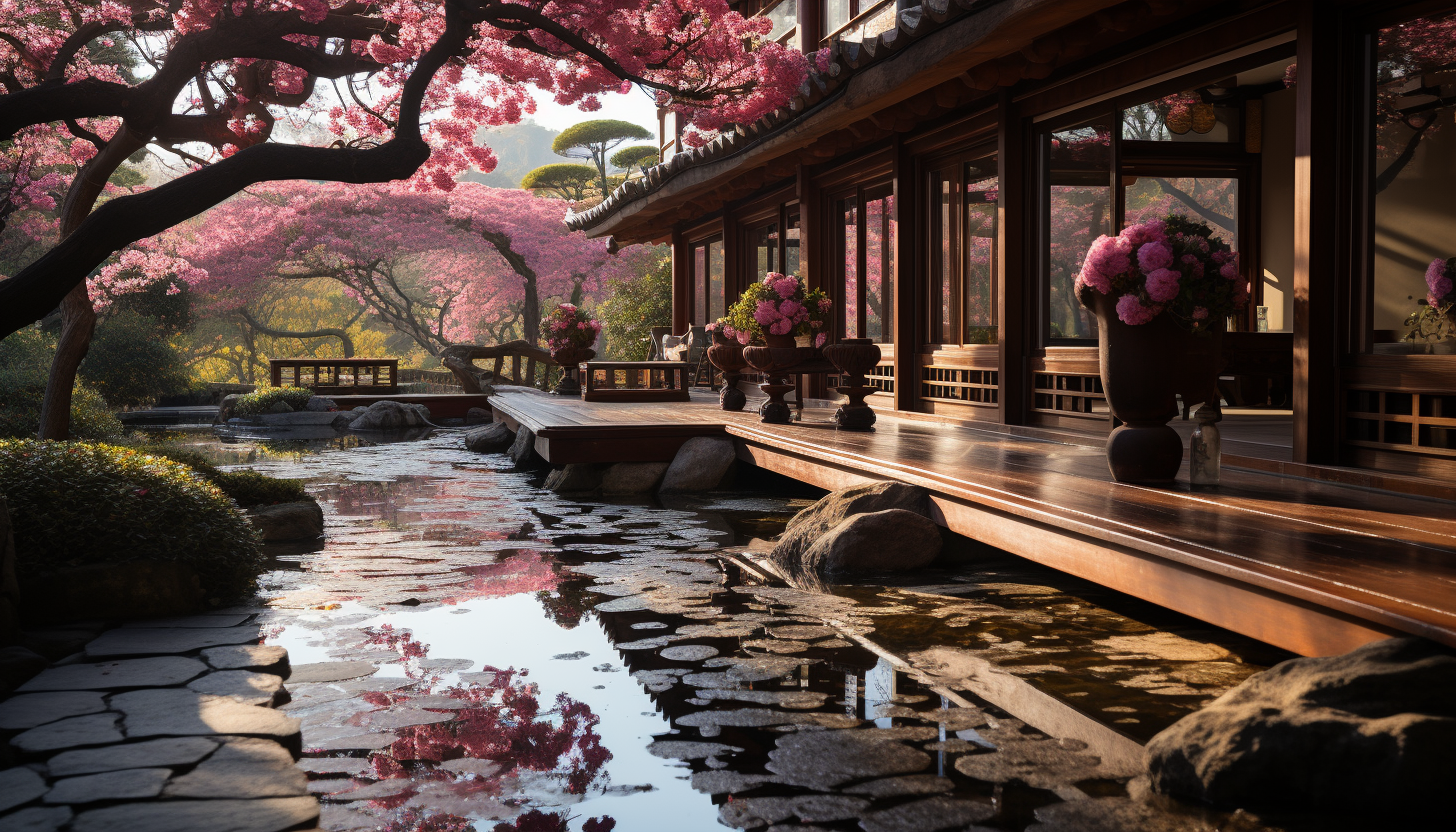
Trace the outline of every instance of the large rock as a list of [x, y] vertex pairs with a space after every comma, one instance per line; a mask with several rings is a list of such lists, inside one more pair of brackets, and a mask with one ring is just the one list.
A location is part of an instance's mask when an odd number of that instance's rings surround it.
[[349, 426], [351, 430], [371, 430], [375, 431], [396, 430], [427, 425], [431, 415], [425, 406], [417, 404], [409, 404], [386, 400], [373, 403], [355, 418]]
[[173, 800], [124, 803], [91, 810], [77, 815], [70, 828], [74, 832], [116, 832], [120, 830], [147, 830], [151, 832], [194, 832], [203, 828], [215, 832], [279, 832], [311, 826], [319, 814], [318, 801], [311, 796], [226, 800]]
[[522, 424], [517, 431], [513, 443], [508, 450], [508, 454], [517, 466], [526, 465], [535, 455], [535, 434]]
[[337, 405], [334, 400], [326, 397], [318, 396], [312, 396], [306, 403], [305, 410], [311, 412], [325, 412], [337, 410]]
[[294, 408], [286, 402], [281, 400], [273, 403], [267, 410], [266, 413], [271, 414], [288, 414], [294, 412]]
[[1450, 814], [1451, 749], [1456, 746], [1456, 655], [1439, 645], [1412, 637], [1374, 642], [1342, 656], [1292, 659], [1251, 677], [1198, 712], [1189, 715], [1155, 737], [1147, 746], [1149, 771], [1155, 791], [1222, 807], [1272, 811], [1346, 810], [1363, 807], [1374, 813]]
[[249, 519], [257, 529], [265, 542], [296, 541], [314, 540], [324, 535], [324, 517], [320, 505], [313, 499], [295, 502], [258, 506], [248, 510]]
[[819, 538], [851, 516], [894, 509], [900, 509], [924, 516], [928, 514], [928, 492], [921, 487], [891, 481], [858, 485], [832, 492], [794, 517], [788, 524], [772, 552], [773, 559], [786, 567], [798, 570], [802, 557]]
[[601, 486], [603, 474], [601, 467], [593, 464], [569, 464], [563, 467], [552, 470], [544, 484], [547, 489], [557, 493], [564, 493], [594, 491]]
[[91, 564], [28, 579], [22, 596], [23, 616], [27, 621], [61, 621], [79, 618], [104, 619], [125, 619], [192, 614], [204, 609], [204, 594], [196, 572], [187, 564], [174, 561], [133, 560], [119, 563]]
[[827, 572], [890, 571], [922, 568], [932, 562], [940, 553], [942, 542], [939, 528], [934, 522], [919, 514], [902, 509], [887, 509], [846, 518], [817, 539], [801, 557], [799, 564], [801, 568]]
[[477, 407], [472, 407], [467, 410], [465, 417], [465, 425], [484, 425], [492, 422], [493, 418], [493, 414], [489, 409]]
[[511, 447], [515, 440], [515, 434], [503, 423], [492, 423], [464, 432], [464, 444], [467, 450], [479, 453], [497, 453], [505, 451]]
[[665, 492], [698, 492], [711, 490], [719, 486], [735, 460], [736, 452], [732, 440], [716, 437], [695, 437], [688, 440], [679, 450], [664, 475], [661, 490]]
[[237, 400], [240, 398], [240, 394], [229, 394], [222, 399], [217, 413], [213, 421], [213, 425], [224, 425], [234, 416], [234, 412]]
[[651, 462], [635, 463], [624, 462], [611, 465], [601, 477], [601, 490], [606, 494], [636, 494], [650, 492], [663, 477], [664, 473], [669, 467], [667, 463], [655, 463]]

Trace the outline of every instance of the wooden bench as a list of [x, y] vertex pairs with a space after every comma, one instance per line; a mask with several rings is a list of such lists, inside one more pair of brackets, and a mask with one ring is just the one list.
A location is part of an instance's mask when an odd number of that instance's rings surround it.
[[270, 359], [270, 384], [275, 387], [305, 387], [320, 395], [347, 394], [392, 394], [398, 392], [398, 359], [380, 358], [314, 359]]
[[633, 401], [638, 402], [689, 401], [690, 374], [695, 367], [691, 363], [679, 361], [592, 361], [585, 363], [585, 379], [582, 398], [587, 401]]

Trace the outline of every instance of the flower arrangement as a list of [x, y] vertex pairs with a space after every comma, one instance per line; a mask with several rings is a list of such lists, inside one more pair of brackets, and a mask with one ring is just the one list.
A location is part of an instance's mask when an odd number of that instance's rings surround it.
[[1428, 289], [1426, 301], [1429, 306], [1437, 308], [1449, 304], [1456, 303], [1456, 284], [1453, 284], [1453, 277], [1456, 277], [1456, 257], [1446, 259], [1435, 258], [1429, 265], [1424, 276]]
[[1144, 325], [1166, 311], [1190, 331], [1201, 332], [1248, 304], [1249, 283], [1240, 273], [1237, 254], [1213, 236], [1210, 226], [1175, 214], [1166, 218], [1132, 225], [1115, 237], [1101, 236], [1094, 242], [1074, 283], [1078, 296], [1090, 306], [1088, 291], [1117, 297], [1116, 309], [1119, 319], [1128, 325]]
[[833, 307], [832, 302], [821, 289], [808, 290], [803, 279], [799, 276], [770, 272], [763, 281], [750, 285], [737, 302], [730, 308], [728, 316], [720, 321], [725, 337], [732, 338], [745, 345], [755, 342], [765, 342], [765, 335], [798, 337], [813, 336], [813, 346], [822, 347], [827, 340], [826, 326]]
[[580, 348], [589, 348], [594, 344], [602, 328], [600, 323], [584, 311], [569, 303], [563, 303], [558, 306], [544, 322], [548, 348], [553, 352], [571, 347]]

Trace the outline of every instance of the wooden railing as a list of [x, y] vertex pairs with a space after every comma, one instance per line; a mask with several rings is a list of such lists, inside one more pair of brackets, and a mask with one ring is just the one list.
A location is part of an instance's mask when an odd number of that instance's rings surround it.
[[[557, 366], [547, 351], [522, 340], [516, 340], [502, 344], [487, 346], [459, 345], [448, 347], [441, 355], [441, 362], [453, 373], [466, 393], [490, 393], [493, 384], [507, 384], [545, 389], [549, 387]], [[476, 360], [494, 360], [491, 369], [486, 370], [474, 365]]]
[[390, 358], [311, 359], [269, 359], [271, 385], [275, 387], [306, 387], [321, 395], [396, 393], [398, 388], [398, 360]]

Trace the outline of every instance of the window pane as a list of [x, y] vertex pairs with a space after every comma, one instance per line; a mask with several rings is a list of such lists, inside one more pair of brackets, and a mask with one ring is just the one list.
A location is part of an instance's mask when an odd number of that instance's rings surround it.
[[1223, 177], [1171, 178], [1144, 176], [1131, 181], [1124, 179], [1125, 225], [1131, 225], [1148, 220], [1161, 219], [1174, 214], [1207, 224], [1214, 231], [1213, 236], [1238, 251], [1238, 179]]
[[800, 267], [800, 229], [799, 216], [795, 214], [789, 217], [786, 224], [784, 244], [785, 248], [784, 253], [785, 265], [784, 270], [786, 274], [798, 274]]
[[693, 251], [693, 286], [694, 304], [693, 323], [698, 324], [707, 324], [707, 301], [709, 294], [706, 250], [705, 246], [694, 246]]
[[[1406, 318], [1422, 308], [1416, 301], [1434, 296], [1438, 302], [1453, 295], [1439, 273], [1427, 284], [1426, 272], [1432, 261], [1456, 256], [1456, 109], [1456, 76], [1451, 69], [1456, 62], [1456, 14], [1421, 18], [1379, 31], [1376, 38], [1374, 114], [1374, 263], [1372, 309], [1373, 340], [1379, 352], [1409, 351], [1411, 342], [1403, 342]], [[1446, 290], [1446, 294], [1437, 297], [1433, 289]]]
[[777, 226], [774, 222], [752, 230], [752, 236], [757, 279], [760, 280], [770, 272], [778, 271], [778, 262], [777, 249], [778, 239]]
[[936, 326], [932, 327], [932, 333], [938, 343], [954, 343], [956, 339], [953, 329], [952, 306], [952, 286], [954, 279], [952, 244], [953, 240], [953, 213], [954, 183], [948, 178], [942, 178], [938, 188], [937, 229], [938, 243], [936, 255], [938, 262], [936, 272], [936, 284], [933, 297], [938, 298]]
[[842, 300], [843, 330], [845, 337], [860, 337], [859, 320], [858, 232], [857, 225], [857, 200], [842, 200], [839, 204], [840, 225], [839, 229], [841, 248], [843, 252], [842, 271], [843, 279], [841, 296]]
[[997, 264], [997, 206], [999, 195], [998, 180], [995, 174], [995, 161], [994, 157], [966, 165], [965, 173], [965, 227], [963, 235], [963, 286], [964, 344], [995, 344], [998, 340], [994, 289]]
[[822, 33], [827, 36], [848, 22], [850, 18], [850, 0], [825, 0], [823, 7], [823, 24]]
[[894, 217], [893, 196], [886, 196], [879, 199], [867, 201], [865, 207], [866, 238], [865, 243], [865, 328], [863, 336], [885, 344], [892, 341], [894, 332], [895, 258], [896, 221]]
[[1096, 320], [1078, 302], [1073, 289], [1074, 281], [1092, 241], [1098, 236], [1112, 233], [1112, 133], [1107, 121], [1101, 121], [1044, 135], [1048, 180], [1045, 274], [1047, 292], [1048, 334], [1051, 338], [1096, 339]]
[[714, 241], [707, 244], [707, 269], [709, 277], [709, 310], [708, 322], [715, 321], [726, 314], [726, 302], [724, 256], [724, 250], [722, 241]]
[[1122, 114], [1122, 136], [1123, 140], [1174, 142], [1233, 142], [1240, 140], [1240, 109], [1235, 105], [1225, 105], [1214, 98], [1208, 88], [1177, 93], [1126, 109]]

